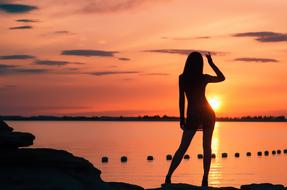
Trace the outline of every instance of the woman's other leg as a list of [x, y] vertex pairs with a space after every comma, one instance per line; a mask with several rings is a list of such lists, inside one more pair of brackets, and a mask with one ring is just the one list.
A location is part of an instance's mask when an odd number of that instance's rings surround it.
[[212, 138], [215, 122], [215, 120], [213, 120], [209, 122], [205, 124], [205, 125], [203, 128], [203, 143], [204, 157], [203, 161], [204, 167], [204, 173], [202, 181], [202, 186], [208, 186], [208, 176], [210, 168], [211, 162], [212, 147], [211, 149], [212, 142]]
[[180, 145], [175, 154], [171, 163], [168, 173], [166, 177], [166, 183], [170, 183], [170, 179], [173, 173], [180, 163], [189, 146], [192, 139], [196, 131], [197, 130], [184, 130], [181, 141]]

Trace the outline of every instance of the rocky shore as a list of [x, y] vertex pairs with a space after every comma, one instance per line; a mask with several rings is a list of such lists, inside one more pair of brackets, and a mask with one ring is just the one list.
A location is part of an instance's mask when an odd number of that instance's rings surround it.
[[[29, 133], [16, 132], [3, 121], [0, 121], [0, 190], [144, 190], [144, 188], [139, 186], [120, 182], [106, 182], [102, 180], [100, 176], [101, 172], [87, 160], [83, 158], [75, 156], [67, 151], [44, 148], [22, 148], [32, 145], [35, 138], [35, 136]], [[287, 190], [287, 188], [282, 185], [264, 184], [251, 184], [247, 185], [242, 185], [239, 189], [246, 190]], [[202, 189], [201, 187], [185, 184], [171, 184], [166, 186], [150, 189], [151, 190], [191, 190]], [[210, 187], [208, 189], [236, 190], [239, 188], [227, 187], [214, 188]]]

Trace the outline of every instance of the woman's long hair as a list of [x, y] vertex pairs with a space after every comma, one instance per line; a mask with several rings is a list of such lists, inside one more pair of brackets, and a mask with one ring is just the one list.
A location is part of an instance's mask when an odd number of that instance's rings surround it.
[[182, 75], [185, 82], [192, 80], [200, 79], [203, 74], [203, 59], [202, 55], [198, 52], [191, 52], [187, 58], [184, 69]]

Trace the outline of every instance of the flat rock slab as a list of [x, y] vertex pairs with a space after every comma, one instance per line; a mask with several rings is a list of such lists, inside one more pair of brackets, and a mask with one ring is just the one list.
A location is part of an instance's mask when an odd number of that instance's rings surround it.
[[3, 132], [12, 132], [13, 130], [13, 128], [9, 127], [9, 125], [5, 122], [2, 120], [0, 120], [0, 133]]
[[26, 147], [32, 145], [33, 145], [33, 140], [34, 142], [35, 137], [34, 135], [30, 133], [18, 132], [1, 132], [0, 135], [0, 149], [8, 149], [12, 148], [13, 149], [21, 147]]
[[268, 183], [256, 184], [254, 184], [242, 185], [240, 189], [233, 187], [204, 187], [196, 186], [189, 184], [177, 183], [179, 184], [163, 184], [162, 187], [158, 188], [148, 189], [146, 190], [286, 190], [283, 185], [276, 185]]
[[256, 184], [242, 185], [241, 188], [243, 190], [283, 190], [285, 189], [283, 185], [276, 185], [268, 183], [265, 183], [261, 184]]
[[126, 183], [120, 182], [106, 182], [107, 185], [108, 183], [109, 190], [144, 190], [144, 188], [136, 185]]
[[220, 188], [214, 187], [205, 187], [197, 186], [189, 184], [179, 183], [173, 183], [171, 184], [162, 184], [162, 187], [159, 188], [149, 189], [146, 190], [239, 190], [238, 188], [232, 187], [218, 187]]
[[31, 149], [23, 148], [5, 152], [5, 154], [0, 153], [0, 189], [7, 190], [43, 190], [88, 190], [93, 189], [102, 190], [110, 190], [107, 184], [101, 180], [100, 175], [101, 171], [97, 169], [88, 161], [83, 158], [77, 157], [65, 151], [50, 149]]

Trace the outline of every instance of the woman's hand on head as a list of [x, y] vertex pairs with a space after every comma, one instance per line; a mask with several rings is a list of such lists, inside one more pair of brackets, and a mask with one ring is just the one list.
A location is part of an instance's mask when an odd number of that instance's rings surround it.
[[210, 52], [209, 52], [205, 55], [208, 61], [208, 63], [212, 63], [213, 62], [212, 59]]

